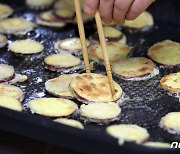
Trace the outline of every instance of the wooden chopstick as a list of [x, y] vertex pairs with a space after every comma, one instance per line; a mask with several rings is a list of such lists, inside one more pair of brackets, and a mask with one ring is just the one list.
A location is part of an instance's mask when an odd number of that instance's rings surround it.
[[78, 25], [78, 26], [80, 37], [82, 49], [83, 57], [84, 60], [86, 73], [90, 73], [90, 67], [88, 53], [86, 41], [84, 29], [84, 25], [83, 23], [81, 9], [79, 0], [74, 0], [75, 7], [76, 13], [76, 18]]
[[[104, 34], [102, 24], [101, 18], [98, 11], [95, 14], [95, 16], [97, 27], [99, 38], [103, 53], [104, 61], [106, 69], [106, 71], [108, 78], [110, 86], [112, 96], [113, 98], [115, 93], [114, 86], [112, 76], [111, 69], [107, 52], [107, 49]], [[84, 25], [83, 23], [81, 9], [79, 0], [74, 0], [75, 7], [76, 13], [76, 15], [78, 26], [80, 37], [82, 49], [84, 61], [85, 65], [86, 73], [90, 73], [90, 67], [88, 54], [85, 35], [84, 29]]]
[[110, 64], [109, 59], [107, 52], [107, 50], [105, 38], [103, 30], [102, 21], [100, 15], [98, 11], [96, 11], [95, 16], [96, 23], [99, 37], [100, 42], [103, 54], [105, 66], [106, 67], [106, 71], [108, 78], [111, 90], [111, 91], [113, 98], [115, 93], [114, 86], [112, 76]]

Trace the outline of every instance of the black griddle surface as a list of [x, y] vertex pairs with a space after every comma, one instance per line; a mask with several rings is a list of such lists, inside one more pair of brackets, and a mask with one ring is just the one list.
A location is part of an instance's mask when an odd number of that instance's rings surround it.
[[[180, 111], [180, 104], [177, 98], [173, 98], [166, 95], [159, 85], [159, 80], [165, 75], [174, 72], [178, 72], [180, 69], [179, 67], [160, 69], [160, 74], [152, 79], [145, 81], [126, 81], [113, 77], [121, 86], [126, 95], [130, 100], [125, 103], [122, 107], [122, 115], [120, 121], [111, 124], [123, 123], [128, 124], [137, 124], [146, 128], [147, 128], [151, 136], [150, 140], [155, 141], [160, 141], [169, 142], [160, 135], [158, 123], [159, 123], [161, 117], [170, 112], [175, 111]], [[16, 72], [27, 75], [30, 79], [25, 83], [15, 84], [24, 90], [26, 97], [23, 103], [25, 114], [31, 114], [25, 104], [30, 100], [42, 97], [51, 97], [51, 95], [46, 92], [44, 84], [47, 80], [58, 76], [61, 73], [56, 73], [46, 70], [43, 65], [44, 57], [55, 52], [53, 49], [53, 44], [58, 40], [70, 37], [78, 36], [77, 26], [69, 24], [65, 27], [59, 29], [40, 26], [37, 26], [34, 31], [30, 32], [27, 36], [22, 37], [12, 36], [8, 36], [10, 42], [19, 39], [26, 39], [24, 38], [33, 39], [39, 41], [45, 46], [45, 51], [43, 57], [37, 60], [30, 61], [14, 56], [7, 48], [1, 49], [0, 56], [0, 62], [14, 66]], [[141, 56], [147, 57], [147, 51], [149, 47], [155, 43], [166, 39], [170, 39], [174, 41], [180, 42], [180, 13], [177, 6], [179, 3], [175, 0], [171, 2], [159, 0], [150, 7], [149, 10], [154, 16], [155, 20], [155, 26], [149, 31], [143, 33], [139, 32], [131, 34], [124, 30], [128, 40], [128, 44], [135, 46], [130, 56], [132, 57]], [[12, 17], [24, 17], [31, 21], [35, 21], [35, 16], [41, 12], [32, 10], [25, 7], [23, 2], [18, 0], [10, 1], [0, 1], [11, 5], [16, 10]], [[85, 123], [85, 130], [107, 136], [105, 133], [105, 128], [109, 125], [98, 125], [89, 123]], [[85, 25], [87, 38], [94, 30], [93, 26], [94, 22], [91, 22]], [[95, 72], [100, 73], [104, 73], [105, 71], [104, 67], [99, 65], [95, 65]], [[34, 115], [34, 119], [40, 116]], [[73, 117], [79, 120], [79, 116]], [[76, 72], [83, 72], [82, 69]], [[158, 9], [160, 5], [161, 9]], [[48, 120], [50, 118], [44, 118]]]

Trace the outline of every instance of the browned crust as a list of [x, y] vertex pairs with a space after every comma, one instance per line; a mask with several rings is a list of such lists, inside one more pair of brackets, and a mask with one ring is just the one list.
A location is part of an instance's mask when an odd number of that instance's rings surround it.
[[[90, 45], [88, 48], [89, 57], [93, 60], [97, 62], [100, 62], [104, 60], [102, 59], [96, 54], [96, 50], [100, 44], [99, 43], [95, 43], [95, 44]], [[125, 46], [124, 47], [120, 47], [119, 50], [125, 50], [130, 49], [131, 51], [131, 47]], [[109, 46], [114, 46], [114, 42], [107, 42], [106, 44]]]
[[175, 44], [179, 44], [178, 42], [174, 42], [170, 40], [165, 40], [160, 42], [159, 42], [155, 44], [151, 47], [149, 49], [147, 54], [149, 58], [150, 58], [155, 62], [165, 67], [169, 67], [168, 68], [176, 66], [180, 66], [180, 62], [179, 64], [173, 64], [175, 65], [171, 64], [168, 64], [162, 63], [157, 60], [157, 55], [156, 55], [152, 53], [156, 53], [161, 52], [162, 49], [167, 46], [167, 47], [170, 46], [175, 46]]
[[[110, 97], [110, 88], [108, 82], [108, 78], [105, 76], [98, 74], [93, 74], [96, 76], [92, 76], [92, 74], [88, 74], [85, 73], [75, 77], [71, 82], [70, 87], [71, 85], [71, 89], [77, 99], [83, 103], [87, 104], [97, 102], [108, 102], [112, 101], [115, 102], [119, 100], [122, 96], [122, 90], [120, 86], [116, 83], [115, 86], [115, 95], [116, 97], [114, 99]], [[107, 98], [107, 99], [104, 98], [108, 97]], [[99, 82], [96, 82], [97, 81]]]
[[[114, 73], [121, 76], [126, 79], [128, 79], [136, 77], [142, 77], [146, 75], [148, 75], [152, 73], [154, 68], [155, 68], [155, 65], [152, 60], [142, 57], [139, 57], [142, 62], [142, 66], [143, 64], [143, 60], [144, 62], [144, 66], [137, 70], [131, 71], [125, 71], [121, 73], [123, 74], [118, 74], [118, 73], [114, 71]], [[128, 61], [128, 59], [121, 59], [121, 63]], [[118, 61], [114, 63], [114, 64], [118, 63]]]
[[[79, 78], [82, 84], [82, 86], [78, 87], [80, 91], [89, 92], [93, 92], [88, 94], [93, 96], [96, 95], [98, 96], [98, 93], [99, 91], [101, 95], [101, 89], [97, 89], [98, 88], [98, 85], [95, 84], [90, 82], [91, 83], [87, 84], [87, 80], [91, 80], [92, 77], [89, 75], [84, 75], [83, 78], [79, 76], [77, 77], [77, 81]], [[106, 86], [108, 81], [107, 79], [107, 82], [103, 82], [99, 84], [99, 88], [100, 87], [102, 88]], [[104, 95], [109, 94], [108, 91], [103, 94], [106, 94]], [[96, 88], [97, 90], [96, 93], [92, 93], [96, 91], [95, 90]], [[115, 93], [117, 93], [117, 89], [115, 89]], [[102, 77], [98, 78], [101, 79], [101, 78]]]
[[[170, 79], [168, 78], [175, 74], [177, 73], [172, 73], [164, 77], [160, 80], [160, 84], [164, 90], [165, 90], [175, 93], [180, 93], [180, 88], [174, 88], [165, 84], [166, 81]], [[174, 79], [174, 82], [177, 82], [177, 80], [175, 81]]]

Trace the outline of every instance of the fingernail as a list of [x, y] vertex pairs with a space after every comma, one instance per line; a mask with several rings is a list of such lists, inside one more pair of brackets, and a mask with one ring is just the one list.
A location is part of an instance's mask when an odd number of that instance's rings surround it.
[[93, 15], [93, 10], [87, 5], [85, 5], [84, 8], [84, 12], [91, 15], [92, 13]]

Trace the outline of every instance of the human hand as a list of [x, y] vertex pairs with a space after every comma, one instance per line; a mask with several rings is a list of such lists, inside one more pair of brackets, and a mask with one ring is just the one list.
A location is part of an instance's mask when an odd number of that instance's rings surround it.
[[122, 25], [125, 21], [126, 20], [133, 20], [139, 16], [143, 11], [147, 9], [147, 8], [151, 3], [155, 1], [156, 0], [84, 0], [84, 9], [85, 13], [92, 15], [93, 14], [97, 11], [95, 10], [99, 10], [100, 15], [103, 21], [107, 22], [105, 23], [110, 23], [113, 19], [118, 25]]

